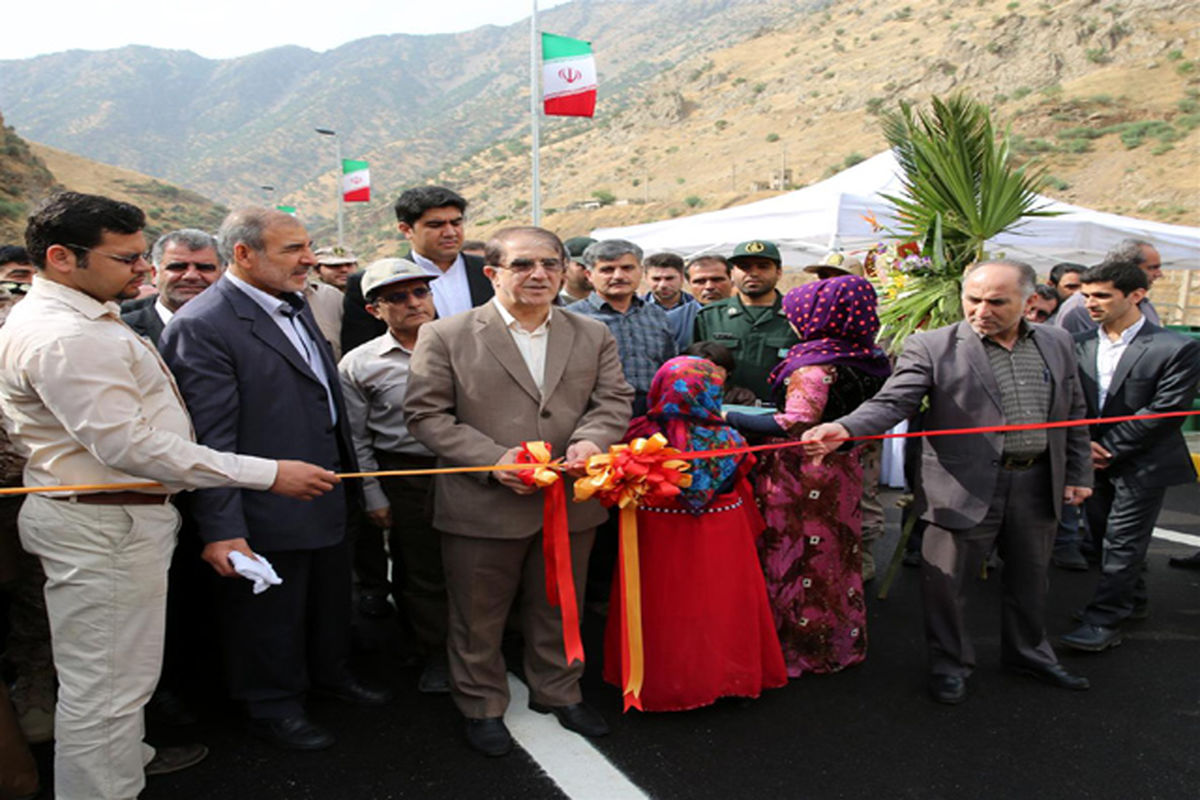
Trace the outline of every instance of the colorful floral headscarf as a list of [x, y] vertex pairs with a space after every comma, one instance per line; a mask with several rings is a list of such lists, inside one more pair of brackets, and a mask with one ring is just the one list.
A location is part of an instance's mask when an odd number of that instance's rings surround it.
[[[691, 356], [679, 356], [666, 361], [653, 377], [647, 399], [649, 407], [646, 415], [632, 421], [627, 438], [645, 437], [661, 431], [672, 446], [682, 451], [697, 451], [745, 447], [745, 439], [722, 419], [721, 412], [724, 379], [715, 364], [705, 359]], [[689, 508], [700, 509], [709, 503], [717, 492], [736, 471], [741, 460], [740, 455], [691, 460], [692, 486], [683, 490], [678, 500]]]
[[800, 366], [827, 364], [844, 365], [855, 368], [870, 376], [885, 378], [891, 373], [890, 363], [883, 351], [875, 343], [880, 327], [877, 311], [877, 295], [871, 283], [861, 276], [846, 275], [808, 283], [790, 290], [783, 299], [783, 309], [789, 321], [799, 333], [800, 343], [791, 347], [787, 354], [771, 373], [770, 379], [777, 392], [782, 392], [788, 376]]

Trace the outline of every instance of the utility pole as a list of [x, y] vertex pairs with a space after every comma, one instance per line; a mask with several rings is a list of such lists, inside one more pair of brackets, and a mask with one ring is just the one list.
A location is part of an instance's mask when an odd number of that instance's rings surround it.
[[341, 177], [343, 169], [343, 161], [340, 140], [336, 131], [326, 128], [316, 128], [315, 131], [320, 135], [332, 137], [335, 143], [336, 160], [335, 179], [335, 191], [337, 203], [337, 243], [339, 247], [343, 246], [344, 231], [343, 226], [343, 196], [341, 182]]

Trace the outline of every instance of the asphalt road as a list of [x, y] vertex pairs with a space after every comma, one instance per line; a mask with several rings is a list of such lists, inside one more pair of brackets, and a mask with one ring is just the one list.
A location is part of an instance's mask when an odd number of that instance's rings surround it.
[[[1093, 689], [1082, 694], [1058, 690], [1000, 671], [998, 573], [973, 585], [968, 618], [980, 661], [965, 704], [951, 708], [927, 699], [916, 569], [902, 569], [887, 601], [870, 600], [869, 610], [870, 655], [864, 664], [836, 675], [803, 677], [754, 701], [728, 700], [705, 709], [675, 714], [620, 714], [619, 692], [599, 679], [602, 618], [588, 613], [584, 623], [589, 660], [584, 696], [605, 714], [615, 730], [596, 747], [652, 798], [998, 798], [1196, 798], [1200, 792], [1200, 573], [1168, 568], [1166, 556], [1190, 553], [1195, 548], [1155, 539], [1148, 556], [1152, 617], [1129, 627], [1125, 645], [1101, 655], [1061, 654], [1065, 665], [1091, 678]], [[553, 798], [565, 796], [523, 751], [492, 761], [473, 754], [462, 739], [459, 718], [448, 699], [416, 693], [417, 668], [402, 666], [387, 623], [359, 630], [382, 649], [359, 655], [363, 673], [398, 687], [398, 700], [385, 708], [359, 709], [313, 702], [311, 712], [340, 738], [335, 749], [311, 755], [279, 751], [246, 735], [234, 710], [207, 685], [194, 686], [203, 721], [192, 729], [153, 733], [159, 742], [191, 738], [206, 742], [213, 752], [203, 764], [175, 775], [151, 778], [146, 800], [226, 799]], [[1088, 600], [1098, 574], [1052, 571], [1049, 601], [1051, 634], [1071, 629], [1070, 612]], [[1200, 486], [1172, 489], [1159, 526], [1200, 536]], [[893, 510], [887, 539], [876, 550], [883, 564], [894, 545], [897, 527]], [[49, 768], [49, 748], [39, 747], [39, 760]]]

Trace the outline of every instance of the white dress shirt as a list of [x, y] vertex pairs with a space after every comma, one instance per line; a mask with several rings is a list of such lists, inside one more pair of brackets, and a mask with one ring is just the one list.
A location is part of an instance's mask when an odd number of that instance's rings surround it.
[[[433, 456], [432, 452], [412, 437], [404, 421], [403, 402], [406, 394], [411, 354], [389, 331], [353, 349], [339, 362], [339, 372], [349, 424], [360, 470], [366, 472], [378, 471], [377, 450], [414, 455]], [[367, 510], [372, 511], [390, 505], [377, 479], [369, 477], [362, 479]]]
[[413, 250], [410, 254], [410, 259], [430, 275], [439, 278], [430, 285], [433, 292], [435, 307], [439, 318], [443, 319], [457, 313], [472, 309], [472, 305], [465, 261], [460, 252], [448, 270], [444, 271], [430, 260]]
[[534, 331], [526, 331], [509, 311], [501, 303], [498, 298], [493, 298], [492, 302], [498, 310], [532, 377], [539, 391], [544, 390], [546, 356], [548, 341], [549, 325], [554, 312], [551, 307], [545, 320]]
[[154, 307], [155, 311], [165, 327], [170, 322], [174, 315], [174, 313], [162, 303], [161, 298], [155, 300]]
[[120, 320], [117, 303], [102, 303], [77, 290], [35, 275], [30, 293], [12, 311], [0, 334], [0, 405], [14, 439], [29, 452], [24, 479], [27, 486], [112, 483], [152, 480], [162, 482], [168, 492], [235, 485], [264, 491], [273, 484], [278, 470], [273, 460], [220, 452], [195, 443], [191, 422], [171, 374], [155, 349]]
[[1099, 344], [1097, 352], [1098, 411], [1103, 409], [1115, 371], [1120, 360], [1131, 342], [1146, 322], [1144, 315], [1123, 331], [1117, 340], [1111, 340], [1102, 325], [1098, 330]]
[[[336, 424], [337, 420], [336, 404], [330, 382], [331, 377], [327, 374], [315, 336], [292, 310], [292, 306], [284, 300], [255, 287], [230, 272], [225, 272], [228, 279], [240, 290], [252, 299], [263, 309], [309, 366], [315, 376], [326, 390], [331, 420]], [[303, 293], [291, 293], [303, 303]]]

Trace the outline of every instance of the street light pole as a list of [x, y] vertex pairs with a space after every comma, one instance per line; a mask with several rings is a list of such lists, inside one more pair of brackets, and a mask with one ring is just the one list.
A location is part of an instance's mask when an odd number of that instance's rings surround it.
[[341, 184], [341, 177], [343, 166], [343, 161], [340, 140], [335, 130], [324, 128], [315, 128], [316, 132], [321, 135], [333, 137], [335, 143], [336, 157], [335, 182], [335, 191], [337, 203], [337, 243], [339, 247], [343, 246], [343, 196]]
[[268, 207], [271, 206], [271, 201], [272, 195], [271, 193], [275, 191], [275, 187], [271, 185], [261, 185], [260, 188], [263, 191], [265, 200]]

